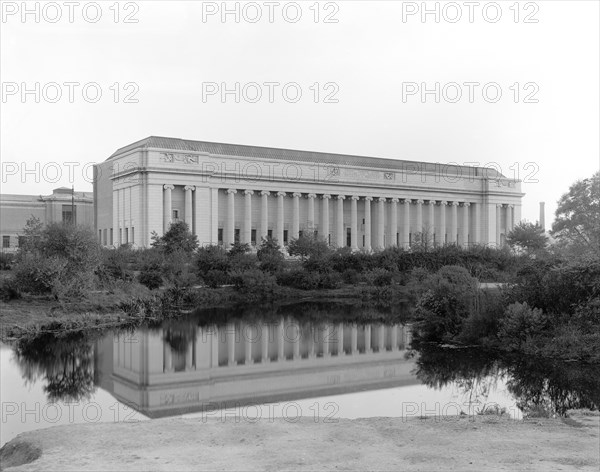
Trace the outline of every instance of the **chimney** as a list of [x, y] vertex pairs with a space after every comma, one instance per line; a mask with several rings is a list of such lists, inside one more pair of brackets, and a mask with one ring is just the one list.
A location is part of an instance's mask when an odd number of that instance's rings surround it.
[[539, 212], [540, 210], [539, 219], [539, 225], [544, 231], [546, 230], [545, 225], [545, 202], [540, 202], [539, 205], [540, 207]]

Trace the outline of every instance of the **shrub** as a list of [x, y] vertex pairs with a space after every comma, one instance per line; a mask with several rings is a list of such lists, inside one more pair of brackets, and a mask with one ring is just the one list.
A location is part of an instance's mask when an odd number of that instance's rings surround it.
[[10, 270], [15, 259], [14, 254], [2, 252], [0, 252], [0, 270]]
[[526, 303], [514, 303], [508, 306], [499, 327], [498, 336], [503, 347], [508, 350], [519, 349], [522, 343], [528, 339], [543, 334], [547, 324], [547, 319], [541, 309], [532, 308]]
[[232, 282], [239, 291], [254, 300], [269, 298], [272, 296], [277, 286], [275, 276], [261, 271], [257, 269], [249, 269], [251, 270], [240, 271], [236, 271], [231, 274]]
[[356, 269], [352, 268], [347, 268], [349, 269], [344, 270], [341, 275], [344, 283], [355, 285], [359, 283], [360, 279], [360, 275], [358, 271]]
[[148, 265], [143, 268], [138, 276], [138, 281], [149, 289], [152, 290], [158, 289], [163, 283], [162, 274], [162, 270], [160, 266], [154, 266]]
[[366, 281], [369, 285], [378, 286], [378, 287], [391, 285], [392, 281], [393, 274], [391, 271], [381, 268], [376, 268], [365, 273], [364, 276]]
[[227, 272], [220, 270], [216, 269], [212, 269], [207, 272], [201, 277], [203, 281], [208, 287], [212, 288], [216, 288], [222, 285], [230, 284], [230, 278]]
[[209, 246], [203, 247], [197, 251], [196, 260], [196, 264], [198, 271], [198, 275], [202, 278], [211, 271], [227, 272], [230, 268], [230, 260], [225, 249], [217, 245], [213, 245]]
[[262, 242], [257, 252], [257, 256], [259, 263], [259, 268], [264, 271], [275, 274], [281, 271], [284, 266], [284, 257], [281, 251], [281, 249], [276, 239], [270, 238], [263, 238]]
[[17, 288], [14, 278], [5, 278], [0, 280], [0, 299], [5, 302], [15, 299], [21, 298], [21, 294]]
[[156, 232], [152, 232], [152, 241], [151, 246], [168, 254], [176, 252], [183, 252], [190, 255], [198, 248], [198, 244], [197, 237], [191, 233], [187, 224], [183, 221], [178, 221], [171, 224], [167, 232], [161, 237]]

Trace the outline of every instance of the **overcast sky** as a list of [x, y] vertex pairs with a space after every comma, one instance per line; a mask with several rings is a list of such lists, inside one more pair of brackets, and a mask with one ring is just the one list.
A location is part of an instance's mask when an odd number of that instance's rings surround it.
[[[308, 2], [226, 2], [232, 12], [239, 5], [239, 18], [231, 13], [222, 18], [223, 2], [168, 1], [106, 2], [53, 3], [29, 2], [25, 17], [20, 1], [2, 3], [1, 54], [2, 108], [0, 130], [3, 193], [47, 194], [58, 186], [75, 184], [76, 190], [91, 190], [91, 171], [84, 164], [101, 162], [120, 147], [151, 135], [414, 160], [496, 165], [506, 176], [524, 179], [523, 219], [538, 220], [538, 202], [547, 201], [547, 222], [551, 222], [558, 198], [575, 180], [591, 176], [600, 167], [599, 136], [599, 1], [477, 2], [426, 2], [432, 13], [423, 16], [423, 2], [366, 1]], [[239, 104], [234, 93], [222, 96], [223, 85], [233, 90], [239, 82]], [[433, 90], [439, 82], [439, 104], [435, 93], [421, 94], [423, 87]], [[38, 81], [39, 93], [22, 94], [24, 87], [34, 91]]]

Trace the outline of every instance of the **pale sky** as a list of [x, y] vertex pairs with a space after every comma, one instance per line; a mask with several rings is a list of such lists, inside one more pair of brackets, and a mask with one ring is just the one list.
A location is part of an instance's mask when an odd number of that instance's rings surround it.
[[[476, 2], [426, 2], [427, 9], [439, 9], [438, 23], [433, 12], [422, 18], [423, 2], [380, 1], [294, 2], [258, 2], [141, 1], [111, 2], [53, 2], [27, 2], [32, 12], [22, 17], [22, 2], [2, 2], [0, 67], [2, 86], [0, 153], [2, 164], [2, 193], [45, 194], [62, 185], [91, 192], [91, 170], [85, 164], [101, 162], [117, 149], [149, 135], [446, 163], [494, 165], [507, 176], [525, 179], [522, 218], [537, 221], [539, 201], [546, 201], [548, 227], [559, 198], [575, 180], [591, 176], [600, 167], [599, 134], [599, 1]], [[232, 88], [240, 82], [240, 104], [233, 95], [202, 95], [214, 83]], [[433, 89], [439, 82], [440, 102], [433, 94], [402, 95], [415, 87]], [[233, 14], [221, 17], [224, 6], [233, 11], [239, 4], [239, 23]], [[33, 91], [39, 81], [39, 104], [35, 93], [22, 95], [24, 87]], [[253, 82], [259, 84], [263, 96], [255, 102], [257, 87], [245, 85]], [[272, 104], [266, 82], [275, 82]], [[297, 83], [284, 96], [281, 89], [287, 83]], [[303, 94], [297, 103], [291, 103], [298, 88]], [[471, 101], [467, 82], [475, 82]], [[450, 83], [458, 84], [463, 95], [456, 100], [457, 88]], [[97, 88], [103, 95], [93, 104]], [[503, 94], [493, 103], [498, 88]], [[138, 102], [125, 103], [127, 96]], [[325, 103], [328, 96], [338, 102]]]

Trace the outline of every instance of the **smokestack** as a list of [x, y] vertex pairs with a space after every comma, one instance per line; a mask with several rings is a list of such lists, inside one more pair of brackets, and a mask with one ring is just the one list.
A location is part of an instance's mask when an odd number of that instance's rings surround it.
[[539, 205], [540, 207], [539, 212], [540, 210], [539, 219], [539, 224], [541, 228], [545, 231], [546, 230], [545, 225], [545, 202], [540, 202]]

